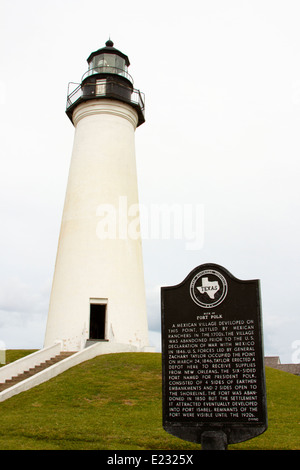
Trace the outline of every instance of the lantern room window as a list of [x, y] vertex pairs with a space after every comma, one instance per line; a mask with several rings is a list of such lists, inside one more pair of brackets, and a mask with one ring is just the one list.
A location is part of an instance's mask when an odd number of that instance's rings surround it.
[[117, 55], [104, 53], [105, 54], [100, 54], [93, 57], [93, 58], [89, 64], [89, 71], [92, 73], [112, 73], [120, 75], [126, 76], [128, 68], [125, 62], [125, 60]]

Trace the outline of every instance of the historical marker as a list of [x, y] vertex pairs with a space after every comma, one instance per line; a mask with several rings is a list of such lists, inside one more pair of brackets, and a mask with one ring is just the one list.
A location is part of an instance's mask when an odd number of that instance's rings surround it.
[[180, 285], [161, 287], [162, 315], [163, 398], [163, 426], [167, 432], [185, 440], [200, 443], [204, 449], [225, 449], [227, 445], [250, 439], [264, 432], [267, 428], [267, 417], [266, 396], [259, 280], [239, 280], [222, 267], [215, 264], [204, 264], [194, 269]]

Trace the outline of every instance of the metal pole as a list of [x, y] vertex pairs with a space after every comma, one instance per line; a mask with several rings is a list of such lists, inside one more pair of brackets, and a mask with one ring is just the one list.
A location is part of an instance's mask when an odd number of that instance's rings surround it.
[[201, 434], [201, 442], [202, 450], [227, 450], [227, 436], [224, 432], [220, 431], [207, 431]]

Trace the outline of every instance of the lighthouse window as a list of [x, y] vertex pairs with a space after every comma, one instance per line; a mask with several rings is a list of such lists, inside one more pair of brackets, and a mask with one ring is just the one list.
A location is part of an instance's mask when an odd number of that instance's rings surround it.
[[108, 67], [109, 68], [113, 66], [114, 68], [114, 61], [110, 58], [115, 56], [113, 56], [106, 54], [102, 54], [95, 56], [89, 64], [89, 69], [93, 69], [97, 72], [103, 72], [104, 68]]
[[121, 74], [122, 72], [120, 71], [126, 71], [126, 69], [125, 60], [118, 56], [116, 56], [116, 68], [118, 69], [118, 73]]
[[100, 340], [104, 340], [105, 338], [105, 331], [106, 309], [106, 304], [90, 304], [90, 339]]
[[102, 79], [100, 80], [96, 80], [96, 96], [101, 96], [105, 95], [106, 91], [106, 79]]
[[89, 69], [92, 74], [97, 73], [112, 73], [124, 76], [126, 76], [128, 68], [126, 64], [125, 59], [117, 55], [113, 54], [100, 54], [94, 57], [89, 63]]
[[107, 62], [108, 66], [115, 67], [116, 57], [115, 55], [111, 54], [104, 54], [105, 59]]
[[105, 61], [104, 55], [102, 55], [97, 58], [98, 60], [96, 61], [96, 65], [99, 67], [104, 67], [108, 65], [106, 59]]

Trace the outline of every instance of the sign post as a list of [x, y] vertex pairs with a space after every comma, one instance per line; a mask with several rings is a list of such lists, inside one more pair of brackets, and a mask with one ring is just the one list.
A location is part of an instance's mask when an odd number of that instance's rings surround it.
[[185, 440], [201, 444], [203, 449], [226, 449], [227, 445], [244, 441], [259, 435], [267, 429], [267, 412], [259, 280], [240, 280], [236, 278], [224, 268], [216, 264], [205, 264], [195, 268], [180, 285], [161, 287], [162, 339], [163, 392], [163, 427], [169, 433]]

